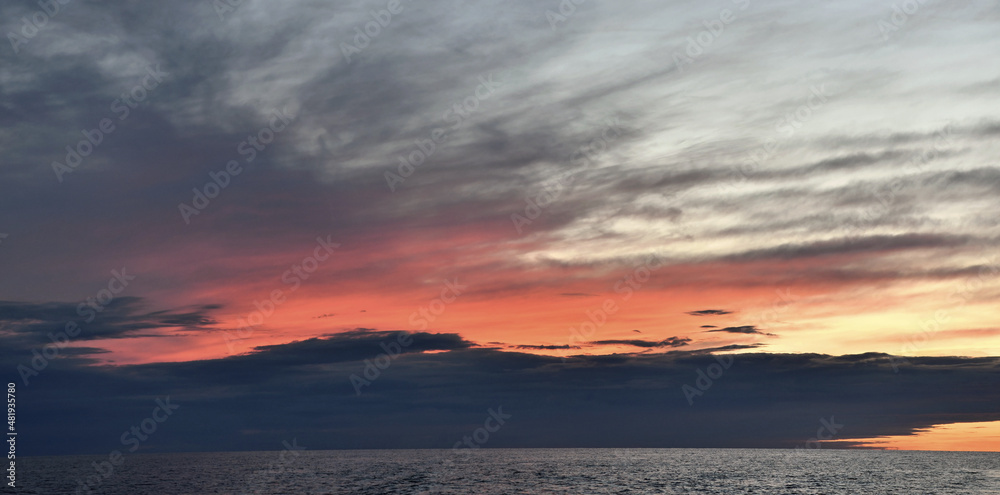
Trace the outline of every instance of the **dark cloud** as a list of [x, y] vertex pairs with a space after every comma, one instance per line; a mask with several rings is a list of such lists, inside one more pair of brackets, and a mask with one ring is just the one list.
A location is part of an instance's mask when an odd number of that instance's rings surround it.
[[567, 344], [562, 345], [517, 345], [513, 347], [517, 349], [530, 350], [546, 350], [569, 349], [580, 349], [580, 346], [571, 346]]
[[713, 325], [703, 325], [699, 328], [717, 328], [717, 326]]
[[761, 348], [767, 346], [767, 344], [761, 343], [754, 343], [752, 344], [734, 344], [716, 347], [699, 349], [698, 351], [689, 351], [696, 354], [706, 354], [725, 351], [740, 350]]
[[660, 341], [648, 341], [635, 339], [617, 340], [605, 340], [590, 342], [591, 345], [625, 345], [648, 348], [671, 347], [679, 347], [688, 345], [692, 339], [675, 337], [671, 337]]
[[[794, 446], [814, 435], [817, 418], [836, 415], [854, 436], [906, 433], [939, 422], [998, 419], [996, 359], [911, 358], [894, 373], [885, 355], [744, 354], [690, 407], [680, 391], [723, 351], [760, 349], [762, 342], [688, 351], [690, 339], [597, 341], [593, 345], [629, 345], [643, 353], [558, 358], [483, 348], [457, 334], [416, 332], [360, 398], [347, 378], [399, 340], [400, 333], [367, 329], [321, 335], [221, 359], [116, 366], [98, 360], [137, 337], [182, 337], [217, 329], [223, 303], [203, 304], [204, 294], [224, 295], [226, 309], [251, 300], [242, 289], [270, 281], [302, 257], [303, 242], [327, 232], [358, 256], [324, 272], [328, 284], [316, 289], [334, 301], [344, 291], [409, 292], [434, 271], [454, 268], [494, 283], [478, 297], [543, 288], [547, 294], [584, 298], [601, 292], [581, 270], [556, 281], [543, 267], [609, 269], [655, 252], [689, 277], [672, 277], [677, 287], [713, 284], [731, 289], [800, 281], [844, 284], [929, 281], [973, 275], [984, 265], [970, 256], [994, 248], [1000, 235], [995, 141], [1000, 127], [983, 98], [996, 76], [986, 63], [939, 78], [945, 59], [926, 58], [929, 45], [988, 61], [989, 45], [961, 42], [966, 19], [993, 26], [997, 18], [985, 3], [909, 28], [922, 43], [896, 43], [894, 56], [842, 65], [843, 53], [878, 53], [865, 8], [850, 6], [830, 17], [762, 2], [684, 74], [662, 55], [681, 48], [718, 9], [710, 5], [647, 2], [642, 8], [587, 2], [556, 31], [546, 22], [545, 7], [529, 1], [430, 1], [409, 5], [352, 61], [340, 49], [384, 2], [246, 2], [221, 20], [207, 1], [72, 3], [20, 50], [0, 49], [0, 232], [0, 298], [43, 302], [0, 302], [0, 363], [13, 372], [68, 322], [83, 319], [76, 302], [96, 294], [112, 269], [126, 264], [139, 278], [126, 295], [115, 299], [23, 391], [24, 453], [109, 452], [123, 430], [148, 415], [152, 397], [170, 395], [184, 407], [147, 445], [160, 450], [231, 450], [271, 448], [296, 434], [310, 439], [310, 448], [449, 447], [493, 405], [504, 405], [515, 417], [490, 446]], [[451, 127], [444, 113], [476, 93], [482, 77], [499, 85], [393, 193], [384, 176], [438, 126]], [[188, 225], [175, 207], [233, 158], [246, 169]], [[109, 115], [117, 129], [60, 183], [50, 165]], [[574, 181], [519, 235], [509, 221], [548, 181], [569, 172]], [[236, 146], [286, 107], [295, 121], [250, 162]], [[775, 123], [804, 104], [812, 85], [827, 85], [831, 98], [791, 135], [781, 134]], [[121, 121], [110, 106], [156, 66], [168, 75]], [[0, 33], [17, 32], [38, 2], [0, 3]], [[611, 118], [621, 123], [601, 154], [581, 160], [576, 152], [602, 136]], [[751, 165], [747, 158], [777, 137], [778, 151]], [[185, 350], [184, 342], [157, 338], [172, 354]], [[768, 336], [746, 326], [712, 331]], [[701, 310], [695, 316], [731, 315], [728, 310]], [[145, 356], [156, 361], [160, 348], [150, 345]]]
[[385, 352], [383, 345], [396, 348], [398, 353], [417, 353], [425, 351], [435, 351], [471, 348], [474, 344], [461, 338], [456, 334], [434, 334], [423, 332], [411, 333], [407, 332], [375, 331], [368, 329], [358, 329], [322, 338], [315, 338], [279, 345], [255, 347], [250, 353], [239, 358], [251, 362], [259, 363], [265, 361], [302, 365], [330, 363], [363, 359]]
[[[714, 356], [705, 351], [554, 357], [469, 347], [458, 335], [413, 333], [413, 349], [454, 349], [437, 353], [405, 352], [395, 357], [359, 397], [348, 379], [382, 351], [379, 344], [398, 338], [398, 332], [352, 332], [323, 339], [259, 348], [251, 354], [207, 361], [100, 367], [63, 363], [46, 370], [21, 391], [25, 398], [19, 419], [22, 434], [35, 440], [23, 446], [24, 454], [105, 453], [116, 446], [120, 432], [148, 415], [154, 397], [166, 397], [183, 406], [146, 445], [158, 451], [268, 449], [291, 437], [309, 438], [309, 449], [407, 447], [447, 448], [492, 406], [514, 415], [501, 434], [491, 437], [491, 446], [500, 447], [794, 447], [814, 436], [817, 420], [834, 415], [852, 437], [905, 434], [928, 425], [953, 422], [1000, 420], [994, 404], [1000, 401], [1000, 362], [996, 358], [916, 357], [893, 361], [888, 355], [875, 353], [841, 356], [814, 354], [745, 354]], [[719, 359], [730, 366], [690, 406], [682, 390]], [[74, 414], [61, 414], [55, 405], [73, 403]]]
[[973, 236], [930, 234], [903, 234], [899, 235], [872, 235], [849, 239], [841, 239], [809, 243], [787, 244], [771, 248], [749, 251], [726, 258], [730, 260], [756, 260], [768, 258], [784, 260], [802, 258], [809, 258], [869, 252], [887, 252], [896, 250], [959, 247], [974, 241]]
[[81, 331], [72, 339], [84, 341], [93, 340], [167, 336], [157, 330], [174, 330], [175, 334], [185, 331], [209, 331], [208, 327], [217, 323], [210, 313], [219, 309], [219, 305], [204, 305], [188, 309], [174, 310], [146, 311], [147, 302], [141, 298], [123, 296], [114, 299], [105, 305], [89, 306], [84, 303], [31, 303], [0, 301], [0, 331], [17, 335], [39, 342], [48, 342], [47, 334], [63, 332], [69, 323], [75, 323]]
[[721, 328], [713, 330], [709, 330], [706, 332], [721, 332], [739, 334], [752, 334], [770, 336], [777, 336], [774, 334], [763, 332], [758, 329], [754, 326], [737, 326], [735, 327], [729, 327]]
[[708, 309], [706, 310], [700, 310], [688, 312], [687, 314], [697, 316], [710, 316], [731, 314], [732, 311], [717, 309]]

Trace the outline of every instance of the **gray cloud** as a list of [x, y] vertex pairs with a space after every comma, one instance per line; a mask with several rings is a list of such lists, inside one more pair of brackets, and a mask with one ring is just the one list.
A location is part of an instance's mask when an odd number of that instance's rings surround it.
[[741, 326], [720, 328], [720, 329], [709, 330], [706, 332], [719, 332], [739, 334], [752, 334], [770, 336], [776, 336], [775, 334], [763, 332], [758, 329], [755, 326], [749, 325], [747, 326]]
[[[323, 335], [275, 334], [299, 341], [256, 347], [245, 355], [180, 363], [107, 366], [127, 338], [192, 336], [216, 329], [249, 291], [280, 276], [318, 234], [330, 235], [351, 252], [313, 281], [333, 299], [342, 291], [408, 292], [450, 268], [483, 281], [475, 296], [485, 298], [540, 289], [569, 298], [601, 293], [589, 281], [655, 253], [668, 266], [643, 289], [721, 287], [734, 290], [802, 282], [850, 288], [944, 280], [978, 274], [1000, 235], [1000, 177], [995, 68], [978, 62], [996, 56], [992, 47], [964, 34], [972, 23], [991, 33], [1000, 21], [992, 4], [926, 5], [891, 41], [878, 38], [877, 21], [891, 12], [885, 5], [849, 1], [832, 10], [819, 4], [751, 3], [702, 54], [680, 68], [673, 60], [722, 8], [708, 3], [586, 3], [554, 30], [544, 15], [555, 3], [437, 0], [412, 3], [349, 61], [341, 49], [385, 2], [246, 1], [222, 19], [205, 0], [166, 2], [73, 2], [15, 53], [8, 43], [0, 49], [0, 232], [6, 233], [0, 255], [0, 360], [12, 370], [68, 321], [80, 319], [76, 304], [103, 286], [110, 268], [126, 265], [141, 278], [80, 333], [81, 345], [65, 347], [33, 385], [22, 419], [34, 453], [89, 452], [146, 411], [150, 394], [174, 394], [192, 414], [153, 447], [168, 450], [266, 448], [295, 433], [317, 439], [310, 448], [441, 446], [481, 404], [502, 400], [526, 420], [509, 431], [509, 445], [791, 446], [832, 408], [851, 418], [852, 434], [903, 434], [937, 422], [996, 419], [996, 361], [983, 358], [913, 358], [899, 375], [888, 372], [885, 355], [744, 354], [693, 416], [678, 388], [715, 359], [708, 352], [761, 350], [763, 342], [687, 351], [688, 339], [596, 341], [593, 346], [636, 346], [638, 353], [560, 359], [480, 347], [462, 335], [422, 332], [361, 401], [347, 383], [395, 332], [358, 329]], [[187, 226], [176, 209], [232, 159], [245, 169]], [[107, 117], [116, 127], [61, 183], [51, 168]], [[391, 193], [385, 173], [399, 171], [399, 158], [424, 146], [436, 128], [448, 129], [446, 140]], [[277, 110], [287, 110], [295, 120], [249, 162], [238, 149]], [[554, 177], [574, 178], [521, 234], [511, 221]], [[167, 75], [122, 117], [116, 106], [156, 66]], [[36, 3], [0, 3], [0, 33], [16, 32]], [[824, 87], [829, 101], [805, 111], [814, 87]], [[475, 97], [482, 79], [500, 83], [489, 98]], [[762, 334], [755, 326], [711, 330], [733, 334]], [[620, 121], [620, 134], [603, 136], [610, 118]], [[1000, 291], [986, 289], [976, 297], [996, 303]], [[590, 431], [590, 437], [560, 436], [559, 431]]]
[[[378, 342], [397, 333], [372, 331], [260, 348], [253, 354], [206, 361], [103, 367], [54, 363], [31, 387], [32, 400], [23, 405], [21, 431], [37, 440], [23, 447], [25, 454], [68, 453], [106, 453], [104, 438], [148, 413], [148, 398], [169, 395], [185, 411], [171, 420], [169, 435], [159, 435], [149, 444], [158, 450], [177, 451], [199, 445], [221, 450], [271, 448], [285, 436], [309, 436], [311, 448], [448, 447], [467, 424], [461, 419], [481, 413], [482, 404], [498, 403], [521, 419], [497, 439], [496, 447], [589, 446], [711, 447], [716, 446], [791, 447], [802, 443], [803, 432], [832, 410], [850, 425], [852, 436], [907, 434], [923, 426], [960, 421], [1000, 420], [990, 405], [996, 402], [996, 358], [916, 357], [899, 362], [896, 374], [888, 355], [754, 354], [731, 355], [732, 369], [690, 407], [680, 388], [697, 380], [696, 371], [718, 361], [706, 351], [555, 357], [463, 347], [458, 335], [412, 335], [423, 348], [452, 348], [442, 353], [407, 352], [393, 359], [361, 397], [356, 397], [347, 376], [362, 372], [366, 360], [379, 352]], [[70, 401], [76, 413], [52, 422], [47, 407]], [[682, 429], [649, 429], [649, 420], [685, 425]], [[564, 435], [556, 424], [593, 432], [592, 436]], [[629, 419], [607, 423], [608, 415]], [[291, 414], [296, 418], [293, 425], [282, 419]], [[330, 424], [351, 425], [347, 428], [329, 428]], [[288, 359], [304, 353], [306, 360]], [[759, 393], [762, 386], [771, 392], [765, 396]]]
[[78, 304], [60, 303], [29, 303], [9, 301], [0, 301], [0, 332], [33, 340], [38, 343], [49, 343], [47, 336], [51, 333], [63, 333], [68, 323], [74, 323], [80, 332], [72, 340], [92, 340], [168, 336], [156, 331], [170, 329], [178, 332], [195, 331], [207, 331], [208, 327], [217, 323], [210, 313], [219, 309], [219, 305], [204, 305], [179, 312], [175, 310], [146, 311], [144, 307], [146, 303], [142, 298], [121, 296], [100, 307], [100, 311], [83, 303]]
[[705, 310], [699, 310], [688, 312], [687, 314], [695, 316], [714, 316], [730, 314], [732, 313], [732, 311], [717, 309], [709, 309]]
[[516, 349], [527, 350], [548, 350], [571, 349], [580, 349], [580, 346], [571, 346], [567, 344], [561, 345], [520, 345], [512, 346]]
[[660, 341], [649, 341], [637, 339], [613, 340], [605, 340], [590, 342], [588, 343], [592, 345], [623, 345], [647, 348], [674, 347], [680, 347], [688, 345], [692, 339], [676, 337], [670, 337]]

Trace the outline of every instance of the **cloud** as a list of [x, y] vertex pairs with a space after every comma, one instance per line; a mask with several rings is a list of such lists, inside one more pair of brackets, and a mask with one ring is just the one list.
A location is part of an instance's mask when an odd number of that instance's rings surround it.
[[212, 304], [177, 310], [145, 311], [148, 302], [141, 297], [116, 297], [98, 310], [85, 305], [55, 302], [45, 303], [34, 303], [7, 301], [0, 301], [0, 332], [15, 335], [38, 342], [48, 343], [47, 334], [62, 332], [68, 323], [74, 322], [81, 328], [80, 333], [72, 340], [83, 341], [106, 339], [125, 339], [145, 337], [163, 337], [169, 335], [162, 331], [171, 330], [170, 336], [178, 335], [182, 332], [204, 332], [217, 322], [211, 315], [220, 306]]
[[648, 341], [636, 339], [616, 340], [605, 340], [590, 342], [588, 343], [592, 345], [626, 345], [638, 347], [652, 348], [665, 347], [679, 347], [688, 345], [692, 339], [676, 337], [670, 337], [660, 341]]
[[[487, 408], [501, 406], [514, 416], [502, 435], [491, 436], [491, 447], [733, 447], [794, 447], [814, 435], [817, 418], [835, 415], [857, 437], [908, 433], [935, 423], [1000, 420], [1000, 414], [991, 405], [999, 401], [1000, 362], [999, 358], [915, 357], [896, 362], [897, 374], [888, 355], [875, 353], [841, 356], [814, 354], [730, 354], [732, 366], [689, 406], [681, 388], [699, 378], [697, 371], [718, 361], [704, 350], [648, 354], [554, 357], [471, 347], [458, 335], [413, 333], [413, 349], [394, 357], [359, 398], [347, 378], [364, 370], [366, 362], [383, 351], [378, 343], [397, 337], [398, 332], [350, 332], [319, 339], [257, 348], [253, 353], [214, 360], [120, 366], [93, 366], [61, 360], [32, 381], [22, 414], [22, 433], [37, 440], [24, 446], [24, 454], [105, 453], [114, 433], [148, 415], [152, 398], [168, 396], [183, 407], [150, 445], [160, 451], [271, 449], [289, 437], [309, 438], [308, 448], [449, 448]], [[76, 414], [53, 416], [53, 404], [72, 403]], [[446, 350], [435, 353], [416, 352], [416, 348]], [[661, 423], [675, 428], [650, 427]], [[623, 420], [607, 422], [609, 415]]]
[[701, 310], [688, 312], [687, 314], [695, 316], [711, 316], [731, 314], [732, 311], [717, 309], [709, 309], [707, 310]]
[[739, 334], [753, 334], [769, 336], [777, 336], [774, 334], [762, 332], [754, 326], [737, 326], [735, 327], [727, 327], [713, 330], [709, 330], [706, 332], [721, 332]]
[[569, 349], [580, 349], [580, 346], [571, 346], [567, 344], [562, 345], [517, 345], [513, 347], [517, 349], [530, 350], [546, 350]]
[[841, 239], [811, 243], [787, 244], [771, 248], [749, 251], [727, 257], [732, 260], [755, 260], [769, 258], [791, 259], [841, 255], [863, 252], [888, 252], [897, 250], [957, 247], [969, 244], [974, 240], [973, 236], [938, 234], [904, 234], [900, 235], [873, 235], [852, 239]]
[[[399, 353], [416, 353], [428, 351], [467, 349], [475, 345], [454, 334], [435, 334], [424, 332], [375, 331], [368, 329], [359, 329], [329, 336], [325, 338], [313, 338], [285, 344], [254, 347], [251, 352], [238, 358], [248, 362], [261, 363], [265, 361], [299, 365], [332, 363], [369, 358], [384, 352], [382, 344], [399, 346]], [[408, 345], [398, 345], [400, 333], [407, 335], [412, 342]]]
[[[450, 446], [488, 406], [502, 401], [521, 419], [490, 442], [494, 446], [793, 446], [814, 435], [817, 417], [847, 414], [852, 435], [893, 434], [939, 422], [997, 417], [997, 362], [964, 358], [916, 358], [893, 374], [882, 355], [745, 354], [691, 410], [679, 390], [715, 359], [708, 352], [761, 349], [762, 342], [689, 351], [688, 339], [597, 341], [594, 346], [622, 345], [665, 352], [555, 358], [477, 347], [477, 334], [496, 342], [508, 329], [497, 308], [535, 325], [523, 301], [564, 306], [614, 289], [619, 272], [654, 254], [667, 262], [631, 301], [661, 296], [682, 308], [757, 301], [757, 288], [808, 285], [810, 296], [856, 308], [872, 287], [925, 287], [977, 274], [1000, 235], [995, 106], [987, 103], [996, 70], [982, 63], [953, 72], [954, 54], [988, 61], [993, 47], [959, 35], [972, 23], [995, 31], [998, 19], [988, 2], [908, 24], [885, 58], [861, 2], [824, 14], [776, 3], [756, 3], [686, 71], [663, 63], [663, 54], [681, 49], [719, 9], [711, 4], [647, 2], [640, 7], [588, 2], [555, 31], [535, 1], [428, 1], [406, 8], [364, 50], [348, 61], [340, 48], [384, 1], [345, 4], [292, 0], [275, 6], [247, 1], [221, 21], [207, 1], [75, 3], [73, 13], [56, 16], [19, 52], [0, 50], [0, 230], [0, 300], [0, 314], [0, 362], [12, 370], [67, 322], [81, 320], [76, 304], [103, 288], [110, 269], [126, 266], [140, 278], [109, 306], [32, 383], [21, 421], [36, 453], [103, 452], [114, 433], [148, 415], [150, 396], [172, 394], [185, 408], [150, 445], [164, 450], [270, 449], [297, 433], [316, 442], [310, 448]], [[244, 355], [175, 363], [93, 366], [129, 347], [153, 362], [165, 348], [204, 351], [203, 336], [242, 316], [310, 252], [316, 235], [331, 235], [344, 249], [309, 279], [257, 336], [285, 344], [259, 345]], [[419, 332], [361, 399], [346, 379], [399, 334], [374, 328], [395, 328], [428, 299], [428, 282], [457, 275], [477, 281], [478, 320], [462, 314], [463, 330]], [[107, 116], [117, 128], [60, 183], [50, 166]], [[235, 159], [244, 170], [186, 225], [176, 207]], [[519, 233], [510, 219], [554, 178], [569, 173], [573, 181]], [[285, 107], [296, 119], [250, 161], [238, 147]], [[393, 193], [385, 177], [425, 144], [438, 127], [449, 134]], [[155, 67], [168, 75], [121, 119], [111, 106]], [[0, 4], [0, 32], [17, 32], [36, 2]], [[782, 126], [812, 95], [814, 85], [830, 96], [805, 122]], [[334, 329], [308, 316], [324, 313], [330, 301], [350, 301]], [[477, 98], [483, 77], [499, 83], [489, 98]], [[718, 332], [767, 336], [754, 327], [729, 327]], [[977, 295], [986, 306], [1000, 297], [992, 287]], [[719, 317], [733, 312], [716, 308], [687, 314]], [[315, 326], [283, 325], [295, 313]], [[702, 288], [724, 288], [727, 300]], [[605, 135], [610, 118], [621, 124]]]

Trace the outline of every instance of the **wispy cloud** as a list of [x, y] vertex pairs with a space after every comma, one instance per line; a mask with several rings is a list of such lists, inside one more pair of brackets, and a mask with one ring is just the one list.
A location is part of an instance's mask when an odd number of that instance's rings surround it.
[[716, 309], [709, 309], [705, 310], [690, 311], [687, 314], [695, 316], [713, 316], [730, 314], [733, 312], [731, 311]]
[[590, 342], [588, 343], [592, 345], [622, 345], [648, 348], [671, 347], [680, 347], [688, 345], [692, 339], [676, 337], [671, 337], [660, 341], [649, 341], [638, 339], [612, 340], [605, 340]]
[[721, 332], [737, 334], [752, 334], [770, 336], [777, 336], [774, 334], [763, 332], [753, 326], [737, 326], [735, 327], [728, 327], [711, 330], [707, 330], [707, 332]]

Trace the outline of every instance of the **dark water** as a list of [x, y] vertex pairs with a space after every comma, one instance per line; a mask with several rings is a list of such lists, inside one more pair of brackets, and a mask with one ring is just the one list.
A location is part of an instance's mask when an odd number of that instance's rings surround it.
[[1000, 453], [814, 450], [804, 451], [739, 449], [484, 449], [455, 452], [450, 450], [327, 451], [130, 455], [108, 477], [99, 476], [91, 463], [107, 461], [109, 456], [75, 456], [24, 458], [19, 464], [19, 493], [62, 494], [88, 493], [81, 484], [89, 477], [95, 487], [91, 493], [120, 494], [435, 494], [671, 494], [675, 493], [746, 494], [1000, 494]]

